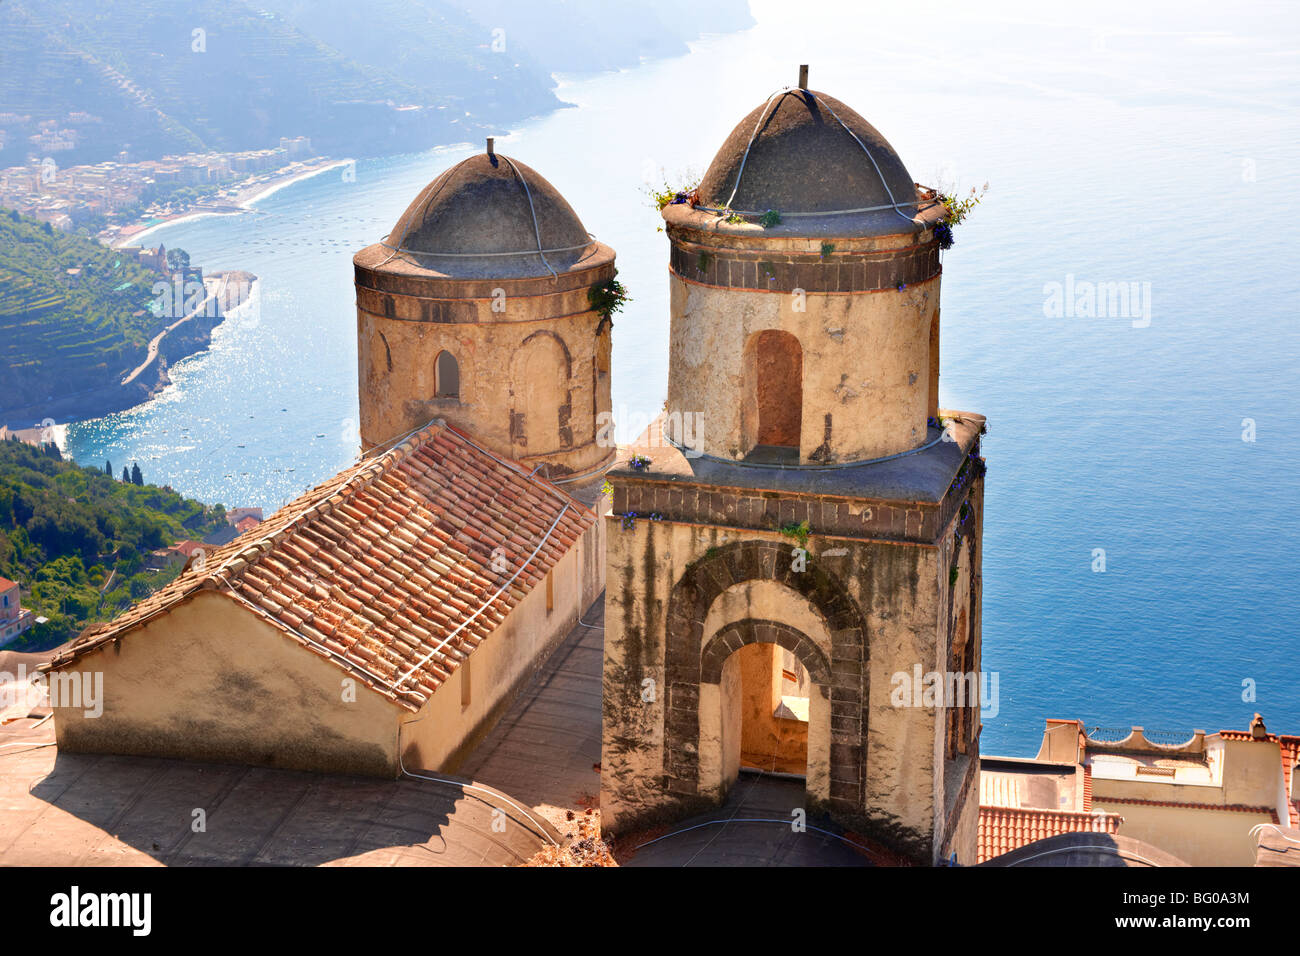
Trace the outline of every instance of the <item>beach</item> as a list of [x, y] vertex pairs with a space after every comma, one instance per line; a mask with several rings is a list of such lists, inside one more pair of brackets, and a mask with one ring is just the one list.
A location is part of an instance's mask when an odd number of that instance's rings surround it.
[[353, 160], [324, 158], [313, 161], [293, 164], [270, 175], [259, 174], [240, 186], [235, 196], [215, 207], [199, 201], [186, 211], [125, 226], [116, 233], [108, 244], [113, 248], [138, 245], [146, 237], [163, 227], [214, 216], [231, 216], [251, 212], [257, 202], [289, 186], [333, 169], [349, 166]]

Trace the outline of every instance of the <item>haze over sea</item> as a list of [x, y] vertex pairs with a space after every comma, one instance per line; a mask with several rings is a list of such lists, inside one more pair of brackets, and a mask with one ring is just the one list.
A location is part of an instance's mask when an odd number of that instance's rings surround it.
[[[533, 166], [566, 195], [591, 232], [614, 247], [632, 303], [615, 319], [613, 385], [615, 414], [652, 416], [665, 398], [668, 350], [667, 245], [642, 190], [659, 173], [701, 172], [732, 126], [776, 89], [795, 83], [798, 63], [811, 63], [811, 86], [847, 102], [887, 136], [918, 181], [991, 186], [985, 201], [961, 227], [944, 261], [941, 405], [988, 415], [982, 667], [999, 673], [999, 713], [984, 720], [983, 753], [1034, 754], [1045, 717], [1078, 717], [1090, 725], [1190, 731], [1246, 727], [1257, 709], [1273, 731], [1300, 732], [1300, 692], [1294, 550], [1300, 440], [1292, 415], [1300, 362], [1293, 218], [1300, 201], [1295, 151], [1300, 139], [1300, 29], [1287, 4], [1189, 10], [1186, 4], [1081, 3], [1073, 14], [1029, 2], [956, 12], [922, 4], [821, 6], [757, 0], [754, 29], [695, 42], [689, 55], [613, 74], [561, 77], [560, 96], [574, 105], [498, 139], [498, 149]], [[204, 269], [246, 269], [259, 275], [259, 307], [217, 329], [211, 349], [173, 368], [174, 385], [147, 406], [69, 428], [67, 450], [82, 464], [139, 462], [147, 478], [204, 500], [274, 508], [348, 464], [356, 452], [357, 377], [351, 255], [386, 234], [420, 187], [481, 144], [358, 163], [354, 183], [333, 171], [285, 188], [259, 202], [256, 213], [164, 226], [147, 240], [185, 248]], [[1071, 282], [1150, 282], [1150, 318], [1045, 316], [1046, 285]], [[1255, 420], [1256, 441], [1243, 441], [1243, 419]], [[1093, 571], [1096, 548], [1105, 549], [1105, 573]], [[1257, 700], [1243, 700], [1244, 682], [1253, 680]]]

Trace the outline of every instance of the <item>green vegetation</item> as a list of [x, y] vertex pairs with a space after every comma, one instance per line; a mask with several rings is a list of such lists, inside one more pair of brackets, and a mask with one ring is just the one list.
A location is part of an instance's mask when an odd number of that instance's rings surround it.
[[612, 315], [621, 310], [626, 302], [630, 301], [625, 288], [615, 277], [588, 288], [588, 298], [591, 309], [597, 312], [601, 317], [596, 329], [596, 334], [599, 335], [607, 325], [612, 328]]
[[976, 187], [972, 187], [967, 195], [960, 199], [946, 193], [941, 188], [937, 193], [937, 198], [947, 207], [948, 213], [944, 221], [950, 226], [959, 224], [964, 221], [967, 217], [980, 202], [989, 189], [987, 181], [977, 193]]
[[800, 548], [806, 549], [811, 530], [809, 522], [806, 520], [799, 523], [791, 523], [781, 527], [779, 530], [782, 535], [797, 540]]
[[769, 209], [759, 217], [759, 224], [763, 229], [768, 229], [780, 224], [782, 221], [782, 215], [776, 210]]
[[[99, 243], [49, 229], [48, 225], [10, 211], [0, 212], [0, 395], [5, 405], [25, 406], [119, 380], [144, 358], [148, 341], [170, 321], [153, 313], [154, 285], [161, 277]], [[81, 269], [76, 277], [67, 274], [69, 269]]]
[[669, 183], [667, 174], [661, 169], [662, 186], [647, 185], [645, 192], [651, 205], [656, 211], [660, 211], [672, 202], [695, 204], [698, 199], [697, 192], [701, 177], [692, 170], [678, 173], [679, 185]]
[[724, 222], [728, 224], [742, 224], [747, 221], [745, 217], [733, 211], [729, 211], [727, 216], [724, 218]]
[[823, 241], [820, 247], [820, 256], [823, 258], [827, 257], [833, 254], [836, 247], [833, 242]]
[[60, 458], [57, 453], [12, 440], [0, 442], [0, 575], [21, 583], [24, 607], [50, 620], [31, 629], [8, 648], [18, 650], [38, 650], [60, 645], [92, 622], [107, 620], [174, 578], [178, 570], [149, 572], [143, 567], [149, 552], [187, 538], [200, 538], [225, 524], [225, 509], [184, 498], [169, 488], [117, 481], [98, 467], [85, 468]]

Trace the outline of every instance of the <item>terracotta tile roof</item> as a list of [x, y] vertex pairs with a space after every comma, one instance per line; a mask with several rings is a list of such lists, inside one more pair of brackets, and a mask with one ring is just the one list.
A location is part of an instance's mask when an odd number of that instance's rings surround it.
[[1251, 813], [1271, 816], [1274, 823], [1278, 822], [1276, 810], [1272, 807], [1235, 804], [1228, 805], [1196, 802], [1163, 801], [1134, 798], [1108, 796], [1100, 798], [1099, 802], [1103, 804], [1119, 804], [1170, 807], [1188, 809]]
[[0, 591], [6, 590], [18, 586], [16, 582], [0, 576]]
[[278, 511], [249, 533], [195, 561], [173, 582], [109, 623], [88, 629], [47, 666], [54, 669], [116, 639], [204, 589], [226, 596], [388, 697], [415, 711], [596, 521], [595, 513], [550, 483], [530, 477], [527, 468], [480, 450], [464, 432], [434, 423], [392, 449], [356, 463]]
[[1291, 827], [1300, 829], [1300, 793], [1293, 789], [1293, 767], [1300, 762], [1300, 736], [1279, 735], [1279, 743], [1281, 747], [1282, 768], [1283, 780], [1288, 803], [1289, 821]]
[[1230, 730], [1220, 730], [1219, 735], [1223, 740], [1246, 741], [1257, 739], [1265, 741], [1274, 742], [1277, 740], [1277, 736], [1273, 734], [1267, 734], [1262, 738], [1254, 738], [1250, 731]]
[[1087, 832], [1116, 833], [1123, 818], [1114, 814], [980, 806], [978, 822], [978, 862], [980, 863], [1040, 840], [1066, 833]]

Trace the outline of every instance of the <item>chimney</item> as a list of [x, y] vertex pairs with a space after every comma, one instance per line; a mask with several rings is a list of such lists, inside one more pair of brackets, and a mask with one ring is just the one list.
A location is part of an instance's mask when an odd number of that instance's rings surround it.
[[486, 140], [486, 152], [489, 157], [494, 156], [494, 137], [488, 137]]
[[1255, 713], [1250, 726], [1250, 730], [1252, 738], [1257, 740], [1266, 738], [1267, 734], [1266, 726], [1260, 713]]
[[798, 88], [805, 91], [808, 87], [808, 70], [809, 68], [807, 64], [804, 64], [799, 66], [799, 73]]

